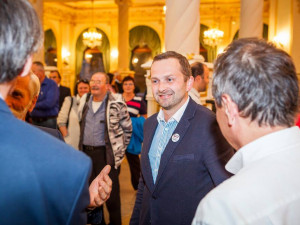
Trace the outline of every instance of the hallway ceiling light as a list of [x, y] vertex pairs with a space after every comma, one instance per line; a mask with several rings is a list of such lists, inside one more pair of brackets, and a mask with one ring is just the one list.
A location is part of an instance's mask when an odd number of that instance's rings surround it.
[[102, 34], [98, 32], [95, 26], [94, 25], [94, 7], [93, 3], [94, 1], [92, 0], [92, 25], [87, 31], [83, 33], [83, 44], [91, 48], [93, 48], [97, 46], [101, 46], [102, 42]]
[[224, 32], [216, 28], [212, 28], [214, 29], [210, 29], [206, 31], [204, 31], [204, 42], [205, 44], [213, 47], [216, 46], [221, 43], [224, 35]]
[[[214, 25], [215, 28], [210, 29], [206, 31], [204, 31], [204, 40], [203, 40], [205, 44], [210, 46], [215, 47], [221, 43], [223, 39], [224, 34], [225, 33], [217, 28], [216, 29], [216, 25]], [[216, 23], [215, 14], [216, 13], [215, 1], [213, 3], [213, 16], [214, 14], [213, 22]]]

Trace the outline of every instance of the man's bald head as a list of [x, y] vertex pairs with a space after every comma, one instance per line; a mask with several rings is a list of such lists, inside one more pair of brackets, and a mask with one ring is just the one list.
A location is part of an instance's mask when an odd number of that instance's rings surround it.
[[26, 76], [22, 77], [17, 77], [16, 85], [15, 86], [13, 91], [7, 96], [6, 101], [7, 104], [13, 113], [16, 117], [22, 120], [25, 120], [26, 115], [29, 110], [30, 113], [33, 109], [37, 100], [39, 94], [40, 88], [39, 78], [35, 75], [31, 73]]

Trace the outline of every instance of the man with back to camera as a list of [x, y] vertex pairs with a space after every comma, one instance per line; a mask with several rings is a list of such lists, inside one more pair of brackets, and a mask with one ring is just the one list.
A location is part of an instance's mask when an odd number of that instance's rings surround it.
[[[13, 91], [9, 93], [5, 101], [15, 116], [19, 119], [24, 120], [27, 113], [32, 111], [38, 98], [39, 93], [40, 89], [40, 85], [38, 77], [32, 73], [30, 73], [23, 77], [19, 76], [16, 78], [16, 82]], [[102, 174], [106, 173], [105, 183], [103, 183], [105, 193], [100, 193], [104, 196], [102, 201], [106, 200], [111, 190], [112, 183], [111, 179], [107, 176], [107, 172], [108, 168], [104, 168]], [[62, 136], [60, 132], [56, 129], [46, 127], [42, 127], [36, 126], [43, 131], [48, 133], [57, 138], [64, 141]], [[95, 179], [94, 184], [89, 187], [90, 196], [93, 196], [93, 192], [95, 192], [95, 188], [97, 188], [97, 181], [101, 182], [102, 176], [100, 172]], [[96, 220], [101, 220], [101, 217]], [[89, 215], [88, 218], [92, 218]], [[87, 221], [91, 223], [91, 220]]]
[[298, 127], [293, 125], [299, 108], [299, 87], [295, 67], [290, 56], [282, 50], [278, 49], [273, 45], [262, 40], [251, 38], [238, 40], [229, 45], [221, 55], [216, 59], [212, 90], [216, 101], [217, 111], [217, 119], [223, 134], [228, 141], [238, 151], [227, 164], [226, 169], [235, 175], [210, 192], [201, 202], [194, 219], [193, 225], [198, 225], [202, 224], [213, 225], [257, 224], [261, 225], [268, 224], [297, 225], [300, 220], [300, 180], [298, 179], [300, 171], [300, 131]]
[[98, 179], [90, 185], [91, 195], [88, 194], [88, 181], [91, 165], [90, 159], [62, 142], [15, 118], [4, 101], [14, 88], [18, 76], [25, 77], [30, 71], [33, 53], [38, 49], [42, 40], [42, 30], [37, 15], [29, 2], [25, 0], [16, 0], [12, 1], [0, 0], [0, 102], [0, 188], [0, 218], [1, 224], [86, 224], [86, 215], [85, 210], [87, 206], [99, 206], [109, 197], [109, 188], [108, 180], [109, 166]]
[[32, 119], [32, 123], [36, 125], [41, 126], [52, 128], [57, 128], [56, 120], [59, 110], [59, 90], [57, 84], [52, 80], [46, 77], [45, 73], [44, 66], [41, 62], [35, 61], [32, 65], [32, 72], [37, 75], [40, 81], [41, 85], [40, 93], [34, 109], [30, 114]]
[[71, 93], [70, 88], [67, 87], [60, 84], [61, 80], [61, 76], [59, 72], [60, 71], [55, 70], [50, 72], [49, 77], [51, 79], [58, 85], [59, 89], [59, 112], [61, 108], [64, 101], [65, 97], [70, 96], [71, 96]]
[[190, 66], [186, 58], [175, 52], [171, 51], [155, 56], [151, 68], [152, 92], [158, 104], [162, 107], [160, 111], [147, 119], [144, 125], [144, 139], [141, 157], [141, 175], [135, 204], [130, 224], [134, 225], [138, 224], [143, 225], [153, 224], [158, 225], [164, 225], [168, 224], [177, 225], [191, 224], [194, 215], [199, 202], [209, 191], [229, 177], [229, 173], [225, 171], [224, 166], [229, 158], [233, 155], [233, 150], [223, 137], [218, 126], [214, 114], [209, 110], [193, 101], [188, 95], [193, 83]]
[[201, 104], [200, 97], [200, 93], [198, 92], [202, 92], [206, 91], [208, 83], [209, 83], [209, 71], [208, 67], [204, 64], [200, 62], [196, 62], [191, 65], [192, 76], [194, 77], [194, 81], [193, 86], [189, 92], [189, 95], [196, 103]]

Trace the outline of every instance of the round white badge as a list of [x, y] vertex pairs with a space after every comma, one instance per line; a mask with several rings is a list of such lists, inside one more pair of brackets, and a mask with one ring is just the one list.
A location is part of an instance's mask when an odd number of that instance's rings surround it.
[[173, 142], [177, 142], [179, 140], [180, 136], [178, 133], [176, 133], [172, 135], [172, 140]]

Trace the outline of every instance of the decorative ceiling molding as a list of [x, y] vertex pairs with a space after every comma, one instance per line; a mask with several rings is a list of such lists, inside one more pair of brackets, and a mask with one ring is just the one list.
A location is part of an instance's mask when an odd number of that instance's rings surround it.
[[52, 18], [60, 20], [63, 19], [63, 20], [72, 21], [76, 19], [76, 14], [74, 11], [66, 9], [67, 8], [62, 8], [61, 6], [57, 5], [48, 5], [44, 4], [44, 17]]
[[133, 7], [135, 8], [130, 8], [130, 12], [129, 10], [131, 20], [149, 20], [158, 21], [162, 18], [164, 17], [163, 10], [163, 8], [161, 7], [146, 7], [148, 8], [141, 7], [137, 7], [139, 8]]

